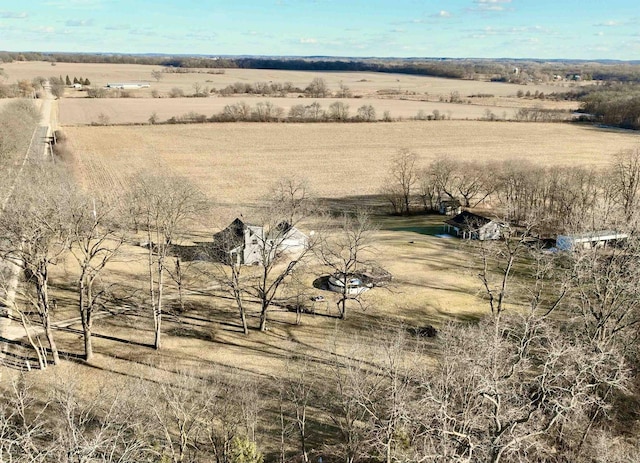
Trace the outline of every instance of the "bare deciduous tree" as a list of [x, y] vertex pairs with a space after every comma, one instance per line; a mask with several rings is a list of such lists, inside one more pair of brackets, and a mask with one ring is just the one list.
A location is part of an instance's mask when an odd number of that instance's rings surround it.
[[327, 115], [330, 120], [343, 122], [349, 120], [349, 105], [344, 103], [340, 101], [336, 101], [329, 105]]
[[164, 73], [161, 71], [163, 70], [155, 69], [151, 71], [151, 76], [158, 82], [164, 77]]
[[314, 98], [324, 98], [328, 96], [329, 90], [325, 79], [316, 76], [306, 88], [304, 91]]
[[368, 437], [366, 423], [368, 415], [366, 409], [360, 405], [360, 397], [367, 394], [371, 384], [369, 380], [372, 374], [370, 367], [362, 358], [366, 356], [362, 351], [362, 345], [356, 340], [344, 355], [340, 355], [334, 344], [331, 362], [327, 376], [330, 387], [325, 401], [331, 421], [338, 428], [339, 436], [336, 452], [347, 463], [353, 463], [366, 455], [367, 451]]
[[212, 410], [216, 391], [212, 384], [203, 381], [188, 372], [179, 372], [175, 383], [165, 383], [160, 385], [149, 404], [155, 419], [155, 427], [160, 430], [164, 441], [162, 459], [169, 458], [172, 463], [182, 463], [186, 461], [196, 461], [199, 448], [198, 443], [200, 436], [204, 431], [203, 421]]
[[377, 267], [372, 258], [375, 227], [372, 223], [368, 213], [364, 211], [357, 211], [353, 216], [346, 213], [339, 218], [336, 226], [325, 232], [321, 233], [319, 244], [315, 249], [315, 253], [321, 263], [329, 269], [333, 275], [340, 283], [341, 291], [338, 303], [339, 318], [345, 319], [347, 315], [347, 301], [351, 300], [360, 303], [360, 293], [351, 293], [349, 282], [355, 276], [356, 272]]
[[0, 216], [0, 232], [4, 238], [0, 242], [0, 250], [2, 257], [14, 263], [22, 269], [28, 285], [33, 285], [35, 293], [30, 298], [30, 303], [36, 310], [52, 354], [53, 363], [57, 365], [60, 361], [53, 333], [52, 314], [54, 308], [49, 291], [49, 278], [51, 266], [55, 265], [68, 248], [70, 235], [69, 224], [69, 193], [72, 189], [66, 178], [67, 173], [52, 166], [32, 167], [24, 172], [7, 204], [7, 210], [13, 211], [11, 215], [5, 213]]
[[458, 171], [456, 177], [456, 188], [461, 197], [464, 198], [464, 207], [476, 207], [494, 192], [494, 185], [491, 178], [490, 169], [485, 165], [475, 162], [470, 161], [461, 163], [458, 167]]
[[118, 219], [118, 212], [115, 206], [104, 200], [91, 199], [84, 195], [78, 195], [71, 211], [71, 253], [79, 264], [80, 270], [77, 282], [78, 286], [78, 307], [83, 329], [85, 360], [90, 361], [93, 355], [92, 337], [93, 316], [105, 291], [95, 287], [100, 275], [107, 265], [117, 253], [124, 241], [125, 237], [122, 223]]
[[443, 192], [449, 199], [454, 199], [456, 195], [456, 178], [458, 170], [458, 163], [451, 159], [444, 157], [439, 157], [430, 164], [429, 169], [433, 176], [436, 187], [440, 196]]
[[419, 170], [416, 165], [418, 158], [416, 154], [403, 147], [391, 160], [391, 164], [389, 171], [388, 179], [382, 189], [382, 193], [391, 204], [395, 213], [409, 214], [411, 205], [412, 196], [415, 185], [418, 181]]
[[308, 437], [307, 419], [316, 395], [316, 389], [314, 372], [314, 368], [310, 360], [306, 355], [289, 357], [286, 366], [287, 376], [281, 381], [282, 393], [284, 400], [284, 415], [290, 422], [298, 437], [300, 453], [303, 463], [309, 463], [308, 446]]
[[202, 194], [187, 179], [179, 177], [163, 176], [156, 176], [145, 174], [132, 179], [133, 190], [129, 199], [132, 216], [136, 226], [140, 226], [145, 234], [148, 251], [149, 287], [149, 294], [154, 323], [154, 347], [158, 350], [161, 346], [161, 328], [163, 311], [165, 276], [167, 272], [168, 258], [173, 244], [179, 239], [179, 235], [190, 220], [195, 220], [203, 208]]
[[627, 221], [631, 220], [637, 212], [640, 199], [640, 147], [634, 150], [624, 151], [618, 154], [615, 159], [612, 168], [612, 176], [623, 211]]
[[293, 246], [290, 242], [293, 233], [299, 233], [295, 227], [312, 212], [309, 206], [310, 201], [304, 180], [294, 180], [282, 181], [273, 189], [266, 207], [258, 214], [260, 219], [253, 223], [261, 230], [253, 236], [257, 243], [256, 250], [258, 254], [259, 268], [247, 275], [244, 285], [244, 291], [259, 301], [260, 307], [260, 322], [259, 329], [265, 332], [269, 308], [278, 294], [281, 287], [297, 268], [311, 256], [317, 236], [313, 234], [305, 238], [305, 244]]

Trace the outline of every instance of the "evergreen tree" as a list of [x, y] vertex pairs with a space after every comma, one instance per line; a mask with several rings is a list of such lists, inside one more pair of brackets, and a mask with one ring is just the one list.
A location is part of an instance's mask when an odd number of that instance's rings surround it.
[[68, 75], [67, 74], [65, 82], [67, 86], [71, 86], [72, 84], [70, 79]]

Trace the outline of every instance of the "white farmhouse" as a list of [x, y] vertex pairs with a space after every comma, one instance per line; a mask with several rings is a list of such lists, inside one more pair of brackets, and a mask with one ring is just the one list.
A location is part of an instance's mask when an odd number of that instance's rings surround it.
[[261, 226], [245, 224], [241, 219], [236, 218], [230, 225], [213, 236], [213, 253], [216, 260], [227, 263], [232, 263], [244, 265], [261, 265], [265, 258], [271, 259], [280, 253], [288, 253], [293, 254], [302, 252], [308, 245], [308, 237], [298, 229], [283, 222], [271, 230], [266, 230]]

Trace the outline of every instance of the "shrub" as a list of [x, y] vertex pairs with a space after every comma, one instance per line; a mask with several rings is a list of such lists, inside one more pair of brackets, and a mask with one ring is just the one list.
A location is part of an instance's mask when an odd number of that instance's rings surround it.
[[107, 89], [100, 87], [95, 86], [93, 87], [88, 89], [87, 92], [87, 97], [92, 98], [105, 98], [109, 95]]
[[254, 442], [243, 436], [235, 436], [231, 442], [231, 463], [263, 463], [264, 459], [262, 453], [258, 451], [257, 446]]
[[184, 92], [181, 88], [177, 87], [173, 87], [169, 93], [169, 96], [172, 98], [184, 97]]
[[357, 119], [367, 122], [371, 122], [376, 120], [376, 113], [375, 108], [371, 105], [364, 105], [357, 109]]

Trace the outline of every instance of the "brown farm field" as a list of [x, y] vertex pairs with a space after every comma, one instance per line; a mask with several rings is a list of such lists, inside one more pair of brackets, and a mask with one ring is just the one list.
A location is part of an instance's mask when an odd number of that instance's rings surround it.
[[221, 89], [235, 82], [253, 83], [258, 82], [291, 82], [295, 87], [305, 88], [314, 77], [321, 77], [325, 79], [331, 91], [337, 91], [341, 82], [346, 85], [355, 93], [362, 95], [372, 94], [379, 90], [388, 89], [401, 92], [448, 96], [452, 92], [457, 91], [463, 97], [481, 93], [504, 97], [516, 94], [518, 90], [549, 93], [566, 89], [571, 84], [564, 82], [550, 84], [522, 85], [439, 78], [433, 77], [386, 73], [346, 72], [326, 72], [238, 69], [225, 69], [223, 74], [209, 74], [207, 69], [195, 69], [189, 73], [166, 73], [160, 81], [156, 82], [151, 75], [151, 71], [162, 67], [141, 65], [88, 63], [56, 63], [55, 67], [48, 62], [13, 62], [2, 65], [10, 80], [31, 79], [38, 76], [65, 76], [88, 78], [93, 85], [101, 86], [115, 82], [149, 82], [152, 88], [139, 93], [143, 96], [148, 96], [154, 87], [162, 93], [168, 92], [174, 87], [182, 88], [186, 92], [193, 92], [193, 84], [197, 82], [204, 86]]
[[640, 138], [637, 133], [566, 124], [463, 121], [412, 121], [399, 123], [343, 124], [337, 123], [300, 124], [244, 123], [143, 126], [68, 127], [64, 128], [76, 155], [81, 182], [93, 188], [106, 189], [125, 186], [127, 176], [141, 170], [160, 169], [188, 177], [218, 204], [233, 208], [257, 201], [274, 180], [284, 176], [305, 175], [318, 196], [336, 198], [375, 194], [383, 183], [391, 158], [399, 148], [407, 148], [416, 152], [423, 164], [438, 156], [449, 156], [454, 158], [497, 161], [520, 160], [549, 165], [606, 165], [615, 153], [638, 145]]
[[[65, 98], [59, 102], [61, 123], [67, 125], [79, 125], [96, 123], [106, 115], [110, 124], [146, 123], [154, 112], [160, 122], [173, 117], [179, 117], [191, 112], [202, 114], [208, 117], [222, 112], [225, 106], [243, 102], [253, 106], [260, 102], [268, 101], [274, 105], [283, 109], [285, 117], [292, 106], [301, 104], [308, 105], [317, 101], [325, 112], [333, 102], [340, 101], [349, 106], [350, 116], [355, 116], [358, 108], [365, 104], [375, 107], [377, 119], [382, 119], [385, 111], [389, 111], [391, 117], [395, 119], [405, 119], [414, 118], [421, 110], [427, 115], [432, 115], [435, 110], [448, 119], [457, 120], [477, 120], [485, 117], [488, 111], [502, 119], [512, 119], [519, 107], [534, 107], [540, 104], [534, 100], [526, 100], [491, 98], [484, 98], [476, 100], [471, 104], [384, 98], [313, 99], [309, 98], [277, 98], [237, 96], [233, 97], [189, 98], [163, 98], [157, 99], [143, 98], [111, 98], [107, 99]], [[568, 111], [565, 117], [570, 117], [569, 111], [577, 109], [576, 102], [546, 102], [544, 108]]]

